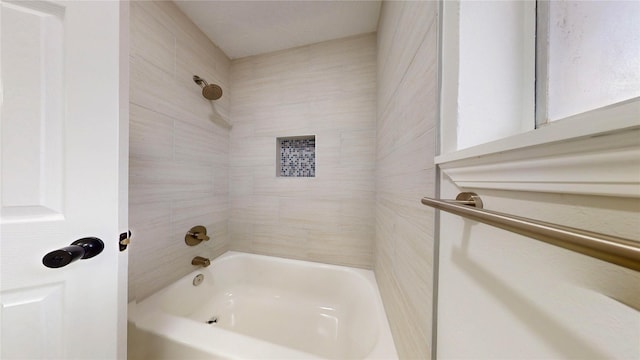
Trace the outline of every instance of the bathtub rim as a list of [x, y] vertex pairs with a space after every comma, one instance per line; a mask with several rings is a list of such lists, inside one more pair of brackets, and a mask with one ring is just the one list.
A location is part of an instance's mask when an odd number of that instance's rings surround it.
[[[193, 334], [198, 332], [202, 325], [189, 319], [160, 311], [159, 303], [162, 296], [176, 287], [181, 280], [190, 279], [199, 273], [203, 273], [203, 269], [199, 268], [145, 298], [139, 302], [133, 301], [129, 303], [129, 314], [128, 319], [137, 328], [170, 341], [175, 341], [180, 344], [193, 347], [198, 350], [228, 358], [253, 358], [265, 356], [263, 351], [268, 350], [269, 355], [275, 358], [295, 358], [324, 359], [317, 355], [301, 351], [225, 329], [219, 328], [214, 329], [224, 341], [205, 339], [195, 343]], [[334, 271], [340, 271], [347, 272], [365, 282], [373, 291], [373, 305], [376, 311], [378, 330], [377, 339], [365, 359], [398, 359], [397, 353], [375, 275], [374, 270], [311, 261], [235, 251], [228, 251], [210, 261], [213, 266], [215, 262], [231, 261], [235, 258], [254, 258], [265, 261], [271, 261]], [[249, 349], [234, 341], [234, 338], [241, 343], [245, 341], [255, 342], [256, 346]], [[171, 330], [165, 325], [171, 322]], [[146, 308], [146, 304], [153, 305]], [[261, 350], [256, 353], [255, 349]]]

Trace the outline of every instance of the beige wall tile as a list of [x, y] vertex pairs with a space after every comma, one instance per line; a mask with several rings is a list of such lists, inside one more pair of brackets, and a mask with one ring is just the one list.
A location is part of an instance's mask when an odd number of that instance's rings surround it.
[[263, 224], [268, 225], [276, 223], [278, 218], [278, 207], [279, 199], [275, 196], [251, 195], [243, 195], [239, 196], [231, 196], [231, 218], [235, 220], [240, 220], [244, 222], [249, 222], [253, 224]]
[[244, 221], [241, 217], [240, 220], [234, 220], [237, 219], [233, 216], [229, 222], [229, 231], [230, 237], [233, 241], [233, 250], [247, 252], [251, 252], [252, 243], [254, 238], [254, 224], [250, 221]]
[[[286, 257], [370, 268], [372, 264], [372, 247], [374, 223], [374, 209], [375, 127], [376, 101], [375, 34], [369, 34], [236, 60], [231, 64], [231, 115], [238, 127], [231, 130], [230, 150], [231, 196], [232, 215], [231, 248], [240, 250]], [[276, 137], [316, 135], [316, 178], [276, 178]], [[248, 230], [235, 221], [253, 226]]]
[[175, 37], [172, 31], [166, 25], [159, 21], [153, 10], [137, 2], [132, 2], [131, 7], [130, 24], [131, 46], [130, 55], [140, 59], [144, 59], [148, 64], [156, 67], [164, 72], [162, 75], [168, 79], [174, 78], [175, 70]]
[[278, 224], [268, 225], [257, 224], [253, 226], [254, 232], [250, 251], [262, 254], [299, 259], [306, 259], [308, 250], [309, 232], [307, 229], [290, 226], [284, 227]]
[[376, 210], [374, 258], [376, 278], [380, 288], [398, 352], [401, 358], [424, 359], [431, 357], [433, 274], [433, 240], [434, 212], [420, 204], [420, 198], [434, 194], [435, 170], [433, 162], [436, 135], [437, 85], [437, 2], [384, 2], [378, 29], [378, 93], [376, 148]]
[[171, 118], [134, 104], [130, 105], [130, 145], [129, 150], [130, 156], [140, 160], [161, 160], [159, 159], [172, 160], [173, 154], [174, 120]]
[[[228, 249], [230, 204], [229, 193], [229, 130], [211, 121], [212, 105], [200, 95], [200, 89], [192, 80], [192, 75], [197, 74], [212, 82], [218, 83], [228, 90], [230, 62], [178, 9], [172, 2], [131, 2], [131, 80], [130, 155], [130, 226], [134, 234], [130, 250], [130, 300], [139, 300], [164, 287], [195, 269], [190, 262], [195, 255], [213, 258]], [[212, 240], [190, 248], [184, 242], [184, 235], [193, 225], [205, 225]], [[217, 106], [228, 112], [229, 97], [224, 95]]]

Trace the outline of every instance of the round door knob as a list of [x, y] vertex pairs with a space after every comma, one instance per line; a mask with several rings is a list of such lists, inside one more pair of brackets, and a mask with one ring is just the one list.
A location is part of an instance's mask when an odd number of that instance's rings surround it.
[[45, 266], [51, 268], [57, 268], [65, 266], [79, 259], [87, 259], [95, 256], [102, 252], [104, 248], [104, 243], [99, 238], [93, 237], [87, 237], [75, 241], [69, 246], [56, 250], [50, 252], [43, 257], [42, 261]]

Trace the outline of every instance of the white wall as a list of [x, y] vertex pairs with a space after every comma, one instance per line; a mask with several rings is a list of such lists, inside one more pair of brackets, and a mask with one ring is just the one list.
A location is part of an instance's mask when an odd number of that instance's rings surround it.
[[[453, 215], [442, 213], [441, 218], [438, 312], [438, 358], [507, 359], [547, 358], [632, 359], [640, 357], [640, 312], [625, 304], [640, 308], [640, 273], [620, 267]], [[484, 190], [477, 190], [487, 209], [629, 238], [636, 238], [640, 230], [638, 215], [640, 208], [637, 200], [610, 197]], [[453, 198], [460, 190], [444, 176], [441, 198]]]
[[497, 1], [444, 1], [443, 6], [444, 25], [443, 35], [442, 73], [447, 80], [442, 84], [442, 117], [458, 119], [442, 125], [443, 153], [463, 149], [533, 129], [535, 124], [534, 120], [535, 26], [535, 2]]
[[549, 5], [549, 51], [550, 57], [548, 66], [549, 86], [548, 116], [552, 121], [603, 106], [640, 96], [640, 31], [638, 23], [640, 19], [640, 1], [551, 1]]

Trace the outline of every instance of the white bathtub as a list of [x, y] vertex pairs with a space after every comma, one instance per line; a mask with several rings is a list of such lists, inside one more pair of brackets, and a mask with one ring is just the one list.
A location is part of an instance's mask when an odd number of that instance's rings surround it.
[[[234, 252], [228, 252], [213, 261], [209, 267], [197, 270], [141, 302], [129, 304], [129, 359], [215, 359], [220, 358], [243, 359], [269, 358], [276, 359], [304, 358], [311, 359], [398, 359], [373, 273], [367, 270]], [[204, 274], [204, 280], [199, 286], [193, 286], [193, 278], [199, 274]], [[214, 316], [217, 322], [208, 324]]]

